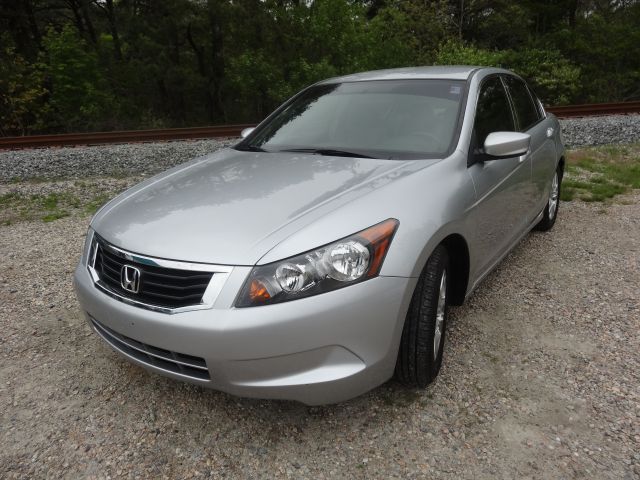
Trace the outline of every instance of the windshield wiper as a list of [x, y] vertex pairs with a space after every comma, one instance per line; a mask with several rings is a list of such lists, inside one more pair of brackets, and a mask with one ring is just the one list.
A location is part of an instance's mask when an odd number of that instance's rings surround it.
[[284, 152], [294, 152], [316, 154], [326, 156], [338, 156], [360, 158], [377, 158], [375, 157], [355, 152], [348, 151], [344, 150], [334, 149], [310, 148], [292, 148], [290, 149], [284, 149], [279, 151]]
[[240, 146], [236, 146], [233, 148], [240, 151], [259, 152], [266, 152], [268, 151], [260, 147], [251, 145], [242, 145]]

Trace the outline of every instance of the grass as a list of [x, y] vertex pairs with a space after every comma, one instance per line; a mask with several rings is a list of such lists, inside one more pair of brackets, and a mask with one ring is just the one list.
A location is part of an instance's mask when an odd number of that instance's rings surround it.
[[44, 215], [41, 217], [42, 221], [46, 223], [49, 222], [55, 221], [55, 220], [69, 216], [69, 213], [65, 211], [59, 210], [48, 214]]
[[107, 179], [88, 178], [84, 179], [50, 180], [41, 183], [39, 179], [31, 179], [20, 181], [12, 179], [8, 182], [0, 185], [0, 192], [4, 190], [4, 194], [0, 193], [0, 226], [23, 221], [36, 221], [51, 222], [70, 216], [80, 216], [93, 215], [110, 199], [128, 187], [140, 178], [130, 177], [123, 181], [111, 177]]
[[84, 205], [84, 212], [87, 214], [95, 214], [99, 208], [101, 208], [112, 196], [105, 194], [100, 194]]
[[79, 200], [74, 196], [67, 193], [52, 193], [45, 195], [24, 195], [12, 192], [0, 196], [0, 220], [5, 224], [9, 224], [21, 220], [32, 220], [38, 218], [45, 222], [50, 222], [70, 215], [68, 209], [79, 206]]
[[0, 195], [0, 224], [9, 225], [18, 221], [39, 220], [46, 222], [51, 222], [72, 215], [73, 213], [92, 214], [111, 197], [103, 193], [95, 195], [83, 201], [72, 193], [63, 191], [54, 193], [29, 195], [12, 192]]
[[610, 145], [569, 151], [567, 155], [567, 162], [562, 187], [562, 201], [568, 201], [578, 199], [588, 202], [604, 202], [631, 190], [640, 188], [640, 144], [618, 146]]
[[14, 193], [15, 192], [11, 192], [6, 194], [0, 195], [0, 206], [3, 206], [11, 204], [14, 200], [18, 198], [18, 194]]

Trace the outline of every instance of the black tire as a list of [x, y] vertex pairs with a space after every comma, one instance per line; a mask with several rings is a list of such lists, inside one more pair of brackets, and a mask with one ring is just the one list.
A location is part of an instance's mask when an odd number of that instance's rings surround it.
[[[405, 384], [414, 387], [424, 387], [434, 381], [441, 368], [448, 312], [448, 304], [446, 296], [446, 292], [450, 291], [449, 259], [447, 249], [440, 244], [434, 251], [428, 260], [415, 289], [403, 329], [395, 372], [396, 379]], [[436, 332], [436, 322], [441, 283], [444, 274], [445, 287], [444, 312], [438, 349], [436, 356], [434, 343]]]
[[[558, 212], [560, 205], [561, 184], [562, 182], [563, 172], [561, 166], [559, 165], [552, 180], [552, 186], [550, 191], [550, 198], [547, 203], [543, 212], [543, 217], [540, 221], [534, 228], [539, 231], [549, 231], [554, 225], [556, 221]], [[557, 195], [555, 208], [552, 210], [551, 204], [552, 200], [551, 195], [553, 191], [553, 182], [557, 177]]]

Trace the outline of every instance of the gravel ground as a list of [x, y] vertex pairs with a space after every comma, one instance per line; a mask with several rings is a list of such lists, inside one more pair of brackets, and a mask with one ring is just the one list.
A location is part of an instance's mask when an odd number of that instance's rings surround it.
[[562, 134], [566, 147], [579, 147], [621, 143], [633, 143], [640, 142], [640, 115], [615, 115], [599, 117], [590, 117], [560, 120], [562, 129]]
[[640, 479], [640, 270], [640, 195], [637, 191], [610, 204], [564, 203], [552, 232], [530, 234], [462, 307], [453, 309], [444, 367], [437, 383], [423, 391], [407, 390], [392, 381], [350, 402], [326, 407], [307, 407], [297, 403], [243, 399], [162, 378], [122, 360], [88, 329], [78, 309], [71, 282], [89, 218], [78, 214], [52, 222], [22, 221], [0, 227], [0, 478], [442, 478], [535, 479], [582, 478]]
[[[234, 141], [200, 141], [0, 152], [0, 200], [18, 203], [35, 198], [26, 208], [45, 208], [42, 198], [56, 196], [68, 217], [45, 223], [22, 213], [0, 222], [0, 478], [490, 478], [583, 478], [640, 479], [640, 243], [640, 192], [622, 196], [607, 204], [564, 203], [554, 231], [529, 235], [461, 308], [453, 309], [444, 367], [436, 384], [423, 391], [408, 390], [392, 381], [352, 401], [327, 407], [307, 407], [296, 403], [242, 399], [170, 380], [147, 372], [122, 360], [89, 331], [78, 308], [70, 281], [88, 225], [87, 206], [96, 207], [101, 200], [158, 171]], [[640, 116], [563, 121], [567, 143], [604, 143], [609, 128], [628, 141], [639, 141]], [[0, 212], [10, 212], [15, 203], [4, 203]]]
[[[175, 165], [235, 143], [237, 139], [220, 140], [179, 141], [175, 142], [130, 144], [87, 147], [73, 147], [11, 151], [0, 151], [0, 182], [8, 182], [27, 179], [56, 178], [74, 179], [110, 175], [125, 176], [154, 174]], [[563, 135], [567, 147], [576, 147], [616, 143], [631, 143], [640, 142], [640, 115], [620, 115], [561, 120]]]
[[121, 176], [141, 175], [160, 172], [176, 165], [235, 143], [238, 139], [183, 141], [152, 143], [139, 143], [85, 147], [68, 147], [7, 151], [0, 151], [0, 182], [48, 178], [84, 178], [96, 176], [114, 175]]

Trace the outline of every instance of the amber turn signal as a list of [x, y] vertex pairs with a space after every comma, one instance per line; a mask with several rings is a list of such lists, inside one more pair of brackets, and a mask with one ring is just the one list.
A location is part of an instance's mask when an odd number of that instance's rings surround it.
[[253, 279], [251, 283], [250, 288], [249, 296], [251, 300], [257, 303], [261, 303], [266, 301], [270, 299], [271, 297], [265, 285], [261, 281], [257, 279]]
[[372, 258], [367, 277], [375, 277], [379, 272], [391, 242], [399, 223], [397, 219], [390, 218], [359, 233], [359, 235], [369, 241], [370, 247], [373, 251]]

